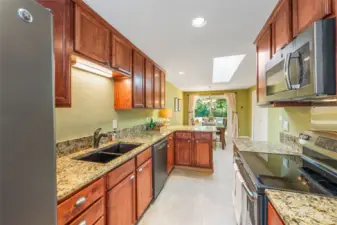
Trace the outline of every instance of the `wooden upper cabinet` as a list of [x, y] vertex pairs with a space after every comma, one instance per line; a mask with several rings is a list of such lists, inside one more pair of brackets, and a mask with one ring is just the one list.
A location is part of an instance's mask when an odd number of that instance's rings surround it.
[[56, 107], [71, 107], [71, 82], [70, 59], [70, 55], [72, 51], [71, 32], [71, 10], [72, 8], [71, 1], [65, 0], [38, 0], [36, 1], [45, 7], [50, 9], [53, 14], [54, 30], [54, 39], [55, 81], [55, 101]]
[[155, 65], [154, 70], [154, 102], [154, 108], [161, 108], [161, 76], [161, 72]]
[[274, 54], [276, 52], [290, 42], [292, 39], [291, 18], [291, 4], [290, 0], [283, 0], [278, 6], [273, 16], [272, 23], [271, 21], [272, 31], [272, 48]]
[[148, 60], [145, 60], [145, 104], [146, 108], [154, 108], [154, 87], [153, 89], [154, 83], [154, 66], [152, 62]]
[[122, 72], [127, 74], [131, 74], [132, 68], [132, 47], [126, 40], [114, 34], [112, 36], [112, 66]]
[[165, 93], [166, 81], [166, 77], [164, 72], [162, 70], [160, 73], [160, 81], [161, 85], [160, 90], [160, 106], [161, 108], [165, 108], [165, 103], [166, 103], [165, 99], [166, 99]]
[[107, 193], [107, 209], [106, 213], [107, 221], [107, 225], [134, 225], [136, 222], [136, 190], [135, 173], [133, 173], [127, 177], [118, 184]]
[[85, 56], [104, 64], [109, 64], [110, 46], [110, 30], [98, 20], [102, 18], [97, 18], [77, 4], [75, 4], [75, 36], [74, 47], [75, 51]]
[[270, 202], [268, 202], [268, 225], [284, 225], [283, 221], [281, 219]]
[[114, 106], [115, 110], [132, 109], [132, 83], [131, 78], [127, 78], [119, 77], [114, 79]]
[[144, 108], [145, 106], [145, 101], [144, 96], [145, 98], [144, 87], [144, 72], [145, 60], [144, 56], [137, 51], [133, 49], [133, 68], [132, 81], [133, 101], [133, 107], [136, 108]]
[[175, 154], [174, 152], [175, 158], [175, 164], [180, 165], [186, 166], [190, 166], [192, 165], [191, 150], [191, 140], [185, 139], [176, 139], [175, 142]]
[[151, 202], [153, 197], [152, 186], [152, 159], [149, 159], [137, 169], [137, 219], [139, 219], [142, 215]]
[[297, 34], [301, 32], [306, 28], [313, 22], [321, 19], [328, 16], [332, 13], [332, 0], [292, 0], [292, 4], [293, 24], [293, 36], [297, 36]]
[[194, 143], [193, 163], [196, 167], [212, 168], [212, 141], [210, 140], [195, 140]]
[[266, 87], [265, 70], [265, 66], [268, 61], [271, 57], [271, 27], [269, 26], [265, 28], [264, 32], [261, 37], [257, 42], [256, 44], [257, 56], [257, 99], [258, 103], [263, 103], [265, 102], [266, 92]]

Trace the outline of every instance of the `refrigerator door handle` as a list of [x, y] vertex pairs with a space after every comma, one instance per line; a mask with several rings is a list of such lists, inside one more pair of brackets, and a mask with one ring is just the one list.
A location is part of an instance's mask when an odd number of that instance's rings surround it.
[[79, 198], [75, 203], [75, 207], [77, 207], [84, 203], [86, 201], [86, 197], [83, 196]]

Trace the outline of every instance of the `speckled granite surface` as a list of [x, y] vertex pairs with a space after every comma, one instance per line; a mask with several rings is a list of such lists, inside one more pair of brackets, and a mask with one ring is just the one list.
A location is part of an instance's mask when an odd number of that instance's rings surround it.
[[[88, 152], [98, 150], [90, 148], [85, 150], [82, 150], [72, 154], [57, 158], [57, 197], [59, 201], [64, 199], [71, 194], [79, 190], [84, 186], [90, 183], [94, 180], [102, 176], [111, 170], [117, 167], [146, 149], [158, 141], [164, 138], [175, 131], [183, 130], [184, 131], [207, 132], [214, 132], [216, 128], [214, 127], [203, 127], [181, 126], [171, 126], [160, 132], [158, 131], [149, 131], [131, 135], [125, 138], [119, 139], [113, 142], [143, 143], [142, 145], [116, 159], [113, 160], [105, 164], [100, 163], [88, 162], [72, 159], [75, 157], [88, 153]], [[103, 147], [113, 144], [110, 142], [99, 147]]]
[[250, 151], [254, 152], [271, 153], [289, 154], [293, 154], [298, 155], [296, 154], [301, 154], [301, 150], [298, 148], [288, 146], [280, 143], [281, 144], [274, 144], [266, 142], [247, 140], [249, 139], [234, 139], [233, 142], [235, 144], [239, 151]]
[[282, 191], [274, 190], [265, 190], [266, 193], [270, 201], [277, 212], [285, 224], [286, 225], [337, 225], [337, 198], [325, 197], [314, 195], [291, 192]]

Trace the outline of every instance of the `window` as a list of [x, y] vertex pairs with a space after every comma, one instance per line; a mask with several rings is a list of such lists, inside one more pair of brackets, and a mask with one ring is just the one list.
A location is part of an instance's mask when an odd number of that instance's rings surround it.
[[195, 116], [196, 118], [209, 117], [219, 117], [224, 118], [222, 117], [227, 117], [227, 103], [226, 99], [217, 97], [210, 96], [208, 97], [201, 97], [197, 99], [195, 106]]

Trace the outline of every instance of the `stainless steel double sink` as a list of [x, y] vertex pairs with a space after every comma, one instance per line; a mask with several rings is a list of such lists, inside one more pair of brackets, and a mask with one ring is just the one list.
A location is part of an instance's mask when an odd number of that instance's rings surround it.
[[126, 153], [136, 148], [142, 144], [134, 144], [126, 143], [120, 142], [122, 143], [118, 143], [105, 147], [93, 152], [73, 158], [73, 159], [91, 162], [106, 163], [121, 156]]

